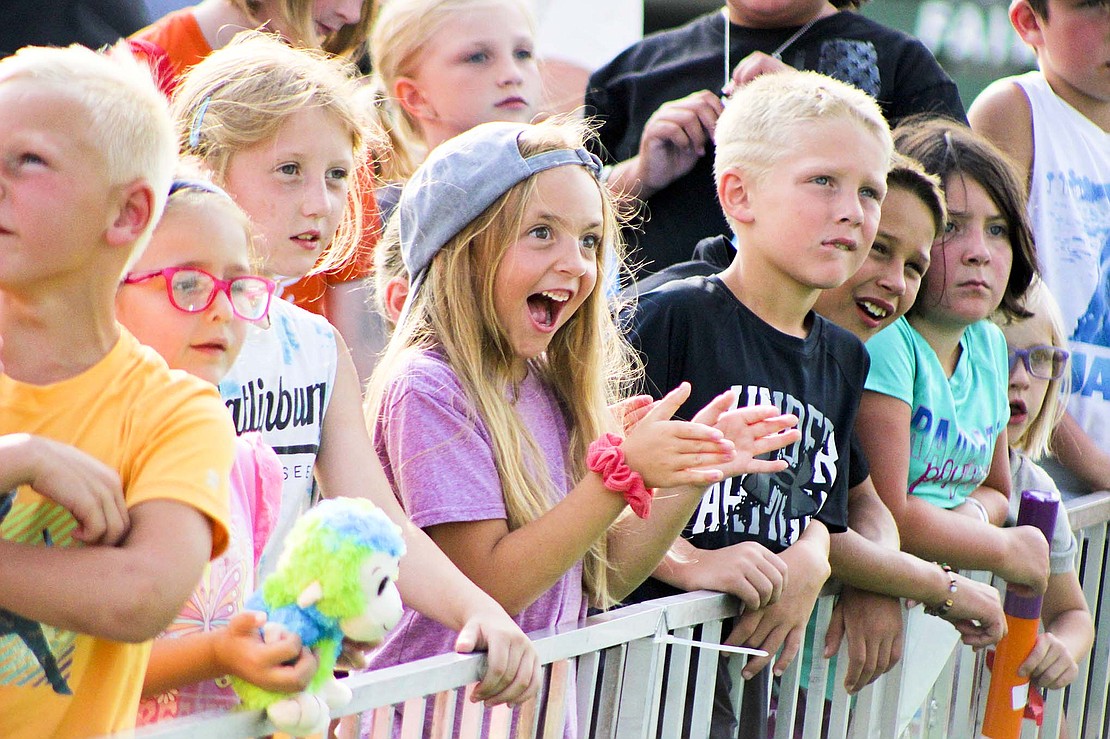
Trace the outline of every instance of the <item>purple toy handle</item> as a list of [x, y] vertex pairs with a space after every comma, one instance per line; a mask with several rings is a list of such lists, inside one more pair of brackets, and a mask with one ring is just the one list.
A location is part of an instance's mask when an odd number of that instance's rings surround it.
[[[1048, 542], [1052, 542], [1060, 500], [1058, 492], [1054, 491], [1026, 490], [1022, 492], [1017, 521], [1017, 526], [1028, 525], [1034, 526], [1040, 530]], [[1008, 615], [1020, 618], [1039, 619], [1042, 603], [1042, 596], [1022, 596], [1007, 590], [1004, 605], [1004, 611]]]

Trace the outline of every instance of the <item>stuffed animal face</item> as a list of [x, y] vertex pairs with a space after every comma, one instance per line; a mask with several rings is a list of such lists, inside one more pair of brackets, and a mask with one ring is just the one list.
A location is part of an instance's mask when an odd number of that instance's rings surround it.
[[405, 550], [401, 529], [366, 499], [337, 498], [323, 501], [300, 517], [288, 536], [277, 568], [250, 599], [253, 607], [268, 614], [267, 627], [295, 632], [319, 657], [319, 665], [307, 691], [291, 695], [272, 692], [232, 676], [232, 683], [246, 708], [263, 709], [280, 731], [297, 736], [326, 733], [329, 712], [350, 700], [350, 691], [335, 680], [332, 672], [343, 637], [370, 644], [380, 643], [403, 614], [400, 596], [395, 584], [399, 570], [398, 563]]
[[362, 564], [359, 575], [364, 595], [365, 609], [357, 615], [340, 620], [340, 628], [347, 638], [373, 644], [379, 643], [390, 629], [400, 620], [403, 608], [396, 582], [399, 572], [398, 559], [385, 552], [377, 552], [366, 558]]

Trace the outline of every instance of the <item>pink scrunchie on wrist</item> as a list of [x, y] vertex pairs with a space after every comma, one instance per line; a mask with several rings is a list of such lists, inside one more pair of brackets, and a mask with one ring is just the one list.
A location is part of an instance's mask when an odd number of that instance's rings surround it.
[[620, 445], [624, 439], [614, 434], [606, 433], [589, 445], [586, 462], [588, 469], [600, 475], [605, 488], [614, 492], [621, 493], [634, 513], [641, 518], [646, 518], [649, 514], [654, 490], [646, 487], [642, 476], [627, 465]]

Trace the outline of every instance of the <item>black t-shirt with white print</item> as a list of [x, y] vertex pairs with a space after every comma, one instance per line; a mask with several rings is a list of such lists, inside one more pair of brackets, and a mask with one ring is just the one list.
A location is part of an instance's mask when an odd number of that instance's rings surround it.
[[[863, 345], [854, 335], [813, 313], [808, 337], [801, 339], [776, 330], [752, 313], [717, 276], [676, 280], [640, 296], [632, 322], [631, 338], [646, 363], [646, 391], [658, 398], [683, 381], [691, 382], [692, 394], [676, 415], [687, 420], [718, 394], [733, 387], [738, 393], [740, 406], [769, 403], [798, 416], [801, 441], [772, 455], [789, 460], [788, 469], [774, 474], [752, 474], [726, 479], [710, 487], [682, 534], [700, 549], [717, 549], [745, 541], [756, 541], [777, 554], [795, 542], [811, 517], [823, 522], [833, 534], [846, 530], [850, 439], [869, 362]], [[628, 599], [637, 602], [676, 591], [650, 579]]]

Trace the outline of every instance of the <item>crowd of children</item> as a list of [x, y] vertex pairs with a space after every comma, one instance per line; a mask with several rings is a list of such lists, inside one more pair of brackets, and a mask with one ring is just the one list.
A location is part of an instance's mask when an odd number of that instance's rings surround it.
[[[1006, 631], [998, 591], [957, 571], [988, 570], [1017, 592], [1044, 596], [1043, 630], [1020, 670], [1041, 688], [1068, 686], [1095, 635], [1076, 571], [1077, 546], [1062, 508], [1052, 540], [1015, 521], [1021, 490], [1057, 488], [1040, 463], [1050, 452], [1065, 487], [1110, 487], [1110, 445], [1100, 364], [1109, 360], [1110, 101], [1108, 1], [1014, 0], [1009, 18], [1037, 55], [1040, 71], [994, 83], [965, 114], [954, 85], [922, 44], [829, 0], [792, 0], [772, 10], [744, 0], [637, 43], [591, 76], [582, 110], [552, 116], [537, 59], [532, 5], [521, 0], [202, 0], [107, 50], [26, 47], [0, 62], [0, 487], [0, 733], [13, 737], [94, 736], [178, 716], [233, 709], [229, 675], [278, 692], [303, 689], [317, 664], [295, 635], [262, 639], [263, 616], [243, 608], [298, 516], [323, 497], [368, 497], [403, 530], [402, 621], [367, 658], [370, 670], [447, 652], [486, 651], [488, 660], [473, 700], [516, 705], [538, 694], [542, 673], [527, 632], [569, 624], [599, 610], [699, 588], [731, 593], [742, 605], [724, 641], [768, 652], [745, 663], [742, 716], [733, 716], [726, 659], [719, 663], [711, 736], [761, 736], [773, 717], [773, 681], [798, 655], [820, 591], [831, 576], [843, 585], [825, 642], [801, 656], [805, 666], [846, 646], [846, 689], [854, 693], [903, 660], [903, 706], [913, 711], [941, 671], [946, 644], [993, 645]], [[368, 43], [374, 74], [366, 83], [349, 59]], [[578, 735], [573, 691], [562, 733]]]

